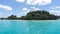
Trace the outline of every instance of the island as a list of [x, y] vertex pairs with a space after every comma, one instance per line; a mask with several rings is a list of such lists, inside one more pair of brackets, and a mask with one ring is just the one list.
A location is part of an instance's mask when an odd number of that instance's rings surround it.
[[3, 19], [8, 20], [52, 20], [59, 19], [60, 17], [60, 16], [55, 15], [51, 14], [47, 11], [43, 10], [34, 10], [36, 11], [31, 11], [28, 13], [27, 14], [27, 15], [19, 17], [19, 18], [15, 15], [8, 16], [7, 18], [0, 18], [1, 20], [5, 20]]

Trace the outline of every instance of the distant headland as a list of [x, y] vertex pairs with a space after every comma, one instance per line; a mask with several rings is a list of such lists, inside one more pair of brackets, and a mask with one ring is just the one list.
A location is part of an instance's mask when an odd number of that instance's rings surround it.
[[27, 14], [27, 15], [19, 17], [19, 18], [15, 15], [8, 16], [7, 18], [0, 18], [2, 20], [52, 20], [59, 19], [60, 17], [60, 16], [58, 16], [51, 14], [47, 11], [43, 10], [35, 10], [37, 11], [32, 11], [28, 13]]

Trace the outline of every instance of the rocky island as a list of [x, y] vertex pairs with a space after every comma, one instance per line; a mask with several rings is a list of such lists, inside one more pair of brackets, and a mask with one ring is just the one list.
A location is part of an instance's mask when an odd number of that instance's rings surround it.
[[18, 16], [12, 15], [6, 18], [0, 18], [1, 19], [14, 20], [50, 20], [59, 19], [59, 16], [54, 15], [49, 13], [48, 11], [42, 10], [35, 10], [37, 11], [32, 11], [28, 13], [26, 14], [28, 15], [22, 16], [20, 18], [16, 17]]

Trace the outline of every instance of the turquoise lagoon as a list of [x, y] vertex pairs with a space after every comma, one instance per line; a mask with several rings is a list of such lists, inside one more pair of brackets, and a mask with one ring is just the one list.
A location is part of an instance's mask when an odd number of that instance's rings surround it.
[[0, 34], [60, 34], [60, 20], [0, 20]]

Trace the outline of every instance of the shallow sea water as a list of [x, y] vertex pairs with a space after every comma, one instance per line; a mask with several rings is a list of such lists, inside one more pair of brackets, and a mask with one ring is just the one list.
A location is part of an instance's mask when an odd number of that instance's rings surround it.
[[60, 20], [0, 20], [0, 34], [60, 34]]

